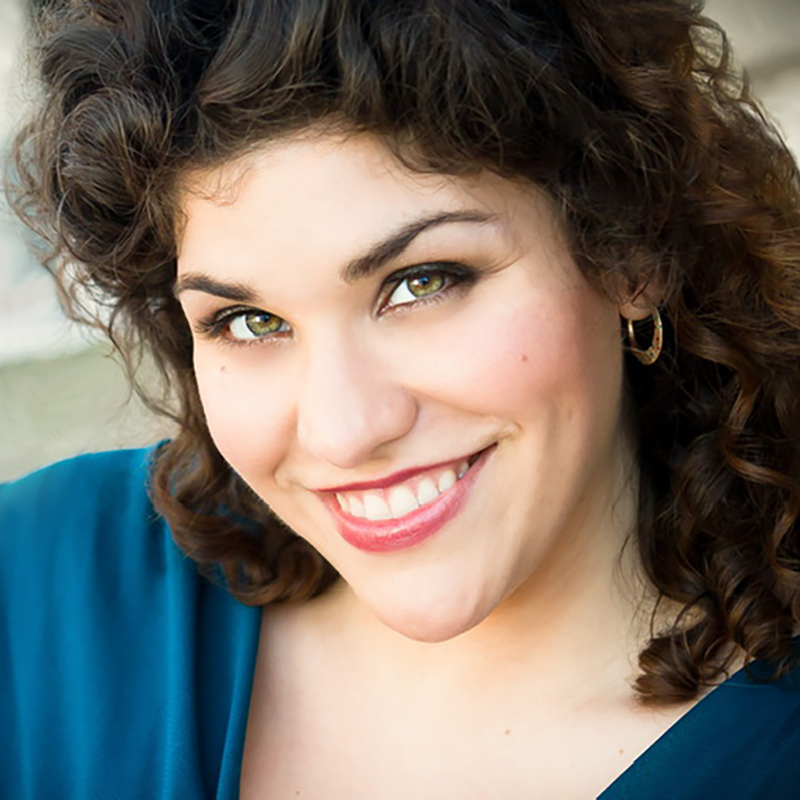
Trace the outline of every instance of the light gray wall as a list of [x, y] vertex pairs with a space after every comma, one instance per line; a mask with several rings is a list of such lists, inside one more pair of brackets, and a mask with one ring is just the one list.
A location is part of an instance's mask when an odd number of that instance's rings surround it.
[[[123, 372], [109, 356], [109, 347], [68, 322], [58, 306], [52, 280], [30, 257], [20, 227], [0, 201], [0, 482], [57, 459], [90, 450], [150, 443], [163, 437], [169, 426], [152, 418], [138, 402], [132, 401]], [[24, 80], [23, 43], [25, 28], [24, 0], [0, 0], [0, 155], [8, 148], [8, 136], [26, 105], [33, 100], [31, 86]]]
[[729, 34], [738, 62], [746, 66], [755, 92], [772, 116], [777, 120], [787, 142], [795, 154], [800, 155], [800, 0], [707, 0], [706, 13], [721, 24]]

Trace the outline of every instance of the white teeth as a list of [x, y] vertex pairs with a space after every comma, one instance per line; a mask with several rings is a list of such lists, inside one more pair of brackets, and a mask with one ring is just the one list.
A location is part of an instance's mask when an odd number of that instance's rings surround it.
[[385, 491], [373, 491], [346, 493], [336, 493], [336, 499], [344, 512], [356, 517], [377, 521], [400, 518], [433, 501], [442, 493], [452, 488], [466, 473], [470, 466], [468, 460], [463, 460], [454, 467], [444, 469], [439, 475], [436, 481], [430, 476], [423, 477], [416, 485], [416, 492], [407, 483]]
[[455, 485], [457, 478], [454, 470], [448, 469], [440, 475], [438, 482], [438, 486], [439, 492], [444, 492], [451, 488]]
[[371, 521], [375, 521], [386, 520], [392, 518], [392, 514], [388, 504], [377, 492], [368, 492], [363, 495], [364, 505], [364, 516]]
[[416, 493], [418, 501], [420, 506], [430, 502], [436, 498], [440, 493], [433, 481], [430, 478], [426, 477], [419, 482]]
[[407, 487], [401, 485], [390, 490], [388, 494], [388, 502], [393, 517], [398, 518], [403, 516], [418, 508], [418, 504], [417, 499], [412, 491]]
[[350, 506], [349, 511], [350, 514], [361, 518], [365, 517], [364, 503], [358, 495], [354, 494], [349, 496], [349, 502]]

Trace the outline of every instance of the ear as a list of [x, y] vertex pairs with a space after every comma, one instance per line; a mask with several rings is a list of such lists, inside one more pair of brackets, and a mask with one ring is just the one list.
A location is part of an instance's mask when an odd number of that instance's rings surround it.
[[635, 322], [645, 319], [652, 315], [653, 309], [658, 307], [663, 299], [663, 292], [655, 285], [649, 283], [628, 289], [628, 290], [618, 304], [618, 312], [623, 319]]

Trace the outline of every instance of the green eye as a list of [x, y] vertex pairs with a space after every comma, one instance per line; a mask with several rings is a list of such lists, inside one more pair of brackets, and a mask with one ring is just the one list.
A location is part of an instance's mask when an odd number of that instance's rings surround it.
[[408, 289], [415, 297], [422, 297], [438, 292], [444, 285], [444, 279], [442, 275], [438, 273], [429, 274], [407, 279]]
[[229, 321], [229, 330], [231, 338], [241, 340], [263, 338], [287, 329], [286, 322], [281, 318], [268, 312], [254, 311], [238, 313]]
[[411, 303], [419, 299], [434, 295], [443, 290], [447, 282], [446, 277], [442, 272], [431, 271], [406, 278], [399, 282], [386, 302], [386, 307], [395, 307]]

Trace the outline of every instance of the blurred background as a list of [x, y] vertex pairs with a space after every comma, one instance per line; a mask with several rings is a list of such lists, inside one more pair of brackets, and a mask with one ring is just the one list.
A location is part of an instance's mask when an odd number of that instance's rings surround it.
[[[29, 254], [26, 242], [28, 236], [0, 198], [0, 482], [16, 477], [55, 460], [83, 452], [153, 443], [167, 436], [170, 428], [163, 419], [153, 417], [131, 393], [124, 371], [113, 356], [111, 347], [96, 335], [68, 321], [59, 306], [51, 277]], [[34, 89], [26, 79], [25, 46], [26, 28], [30, 12], [49, 0], [0, 0], [0, 157], [5, 162], [12, 134], [33, 100]]]
[[[0, 481], [10, 479], [54, 460], [82, 452], [115, 447], [137, 446], [157, 441], [168, 432], [168, 425], [150, 415], [131, 395], [123, 371], [112, 356], [109, 346], [68, 322], [60, 310], [50, 278], [28, 253], [23, 232], [0, 200]], [[721, 23], [729, 32], [738, 62], [747, 68], [757, 95], [781, 128], [790, 147], [800, 156], [800, 0], [707, 0], [707, 14]], [[25, 78], [25, 42], [27, 17], [37, 0], [0, 0], [0, 158], [6, 155], [11, 134], [32, 98], [32, 90]]]

